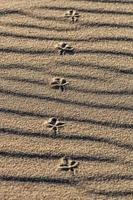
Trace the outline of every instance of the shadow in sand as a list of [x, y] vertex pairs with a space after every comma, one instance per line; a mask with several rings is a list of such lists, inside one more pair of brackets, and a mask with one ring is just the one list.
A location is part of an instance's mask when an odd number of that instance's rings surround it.
[[47, 26], [41, 26], [34, 24], [25, 24], [11, 23], [0, 23], [2, 25], [12, 27], [28, 28], [43, 30], [53, 31], [53, 30], [58, 32], [73, 31], [77, 31], [77, 29], [75, 28], [71, 28], [73, 27], [69, 28], [55, 27], [52, 28]]
[[19, 152], [8, 152], [0, 151], [0, 156], [5, 157], [9, 157], [22, 158], [35, 159], [33, 158], [44, 159], [50, 159], [48, 160], [59, 159], [63, 157], [63, 156], [67, 156], [73, 159], [81, 161], [85, 161], [88, 162], [86, 161], [94, 162], [98, 162], [102, 163], [100, 162], [114, 163], [119, 161], [120, 160], [116, 158], [118, 157], [98, 156], [93, 156], [81, 155], [83, 154], [79, 155], [67, 154], [68, 155], [64, 154], [57, 154], [53, 155], [48, 153], [46, 154], [29, 153]]
[[2, 77], [2, 79], [7, 80], [16, 81], [14, 82], [18, 81], [16, 82], [30, 83], [40, 85], [44, 85], [42, 86], [47, 85], [47, 82], [43, 80], [44, 81], [38, 80], [32, 80], [24, 78], [10, 77]]
[[[61, 61], [59, 62], [58, 60], [57, 65], [62, 66], [66, 65], [67, 67], [71, 66], [69, 67], [77, 67], [82, 68], [80, 67], [85, 67], [101, 70], [107, 71], [115, 73], [119, 73], [125, 75], [133, 75], [133, 68], [127, 69], [116, 69], [115, 66], [104, 66], [93, 63], [89, 63], [77, 62], [71, 61], [67, 62]], [[12, 64], [0, 64], [1, 70], [3, 66], [3, 69], [11, 70], [9, 69], [21, 69], [30, 70], [36, 72], [46, 72], [46, 69], [41, 67], [37, 67], [29, 65], [25, 65], [20, 63], [16, 64], [10, 63]], [[54, 73], [50, 73], [53, 74], [54, 76]], [[56, 73], [55, 74], [56, 76]]]
[[81, 26], [84, 27], [96, 27], [97, 28], [102, 27], [117, 28], [117, 29], [120, 28], [133, 29], [133, 25], [130, 23], [131, 24], [123, 23], [114, 23], [100, 22], [84, 22], [86, 23], [82, 23]]
[[[4, 89], [0, 89], [0, 93], [13, 96], [20, 97], [31, 98], [40, 100], [44, 100], [49, 102], [62, 103], [62, 104], [78, 106], [89, 108], [104, 109], [108, 109], [122, 111], [133, 111], [133, 107], [131, 105], [131, 107], [116, 105], [105, 104], [99, 103], [100, 104], [91, 102], [90, 103], [74, 101], [65, 99], [58, 98], [47, 96], [40, 95], [34, 94], [21, 93], [21, 92], [5, 90]], [[130, 127], [131, 125], [130, 129], [131, 127], [132, 129], [133, 125], [133, 124], [129, 125]], [[121, 125], [122, 127], [122, 124]]]
[[53, 16], [42, 16], [34, 15], [30, 13], [24, 13], [24, 15], [30, 17], [34, 19], [35, 18], [36, 19], [43, 20], [52, 21], [61, 22], [70, 23], [68, 22], [62, 17], [55, 16], [57, 17]]
[[[120, 42], [118, 41], [123, 42], [121, 41], [129, 42], [133, 42], [133, 38], [127, 37], [128, 36], [120, 37], [122, 36], [117, 36], [115, 37], [91, 37], [87, 39], [84, 39], [83, 42], [94, 42], [109, 41], [115, 41]], [[78, 39], [77, 40], [78, 42]]]
[[112, 91], [106, 90], [99, 90], [95, 89], [97, 90], [85, 89], [80, 89], [75, 87], [69, 86], [68, 90], [69, 88], [69, 90], [78, 92], [87, 94], [87, 93], [91, 94], [102, 95], [113, 95], [124, 96], [128, 96], [133, 95], [133, 91], [131, 90], [123, 90], [119, 91], [111, 90]]
[[58, 61], [57, 64], [61, 66], [67, 65], [65, 66], [69, 67], [69, 66], [73, 67], [71, 66], [76, 67], [82, 68], [80, 67], [86, 67], [95, 69], [107, 71], [111, 72], [124, 74], [129, 75], [133, 75], [133, 68], [127, 69], [116, 69], [115, 66], [103, 66], [98, 64], [92, 63], [77, 62], [75, 61], [63, 62], [65, 61]]
[[18, 151], [20, 152], [15, 151], [11, 152], [5, 151], [0, 151], [0, 156], [3, 157], [9, 157], [16, 158], [20, 158], [25, 159], [23, 158], [28, 159], [37, 159], [35, 158], [39, 159], [43, 159], [46, 160], [44, 159], [48, 160], [46, 159], [50, 160], [54, 160], [59, 159], [63, 157], [63, 154], [54, 154], [56, 155], [49, 153], [42, 154], [34, 153], [28, 153], [22, 152]]
[[34, 177], [18, 176], [10, 176], [2, 175], [4, 176], [0, 176], [0, 181], [6, 181], [21, 182], [37, 183], [53, 184], [70, 185], [74, 185], [78, 182], [77, 181], [63, 178], [59, 178], [45, 177]]
[[49, 49], [45, 50], [39, 50], [33, 49], [35, 50], [26, 49], [14, 48], [9, 47], [5, 48], [0, 48], [0, 52], [5, 53], [11, 53], [24, 54], [37, 55], [41, 55], [45, 54], [43, 55], [47, 54], [48, 55], [54, 53], [52, 50], [47, 50]]
[[[113, 10], [109, 10], [103, 9], [105, 10], [101, 9], [89, 9], [81, 8], [83, 9], [76, 8], [76, 11], [81, 12], [87, 13], [100, 14], [110, 14], [119, 15], [123, 15], [132, 16], [133, 14], [133, 12], [119, 11]], [[75, 7], [65, 7], [49, 6], [40, 6], [42, 7], [37, 7], [37, 9], [53, 10], [62, 11], [71, 10], [75, 10]]]
[[[1, 133], [11, 134], [16, 135], [30, 137], [38, 137], [56, 139], [67, 140], [84, 141], [88, 142], [89, 141], [93, 142], [106, 144], [120, 148], [126, 149], [132, 151], [133, 151], [133, 144], [128, 143], [123, 143], [120, 141], [116, 141], [108, 138], [93, 136], [86, 135], [80, 134], [81, 135], [73, 134], [65, 135], [61, 134], [55, 135], [50, 134], [41, 132], [32, 132], [20, 130], [14, 129], [4, 128], [2, 128], [0, 129]], [[13, 111], [8, 112], [14, 114], [18, 114], [20, 113], [20, 116], [22, 116], [26, 115], [26, 112], [17, 112]], [[66, 122], [68, 119], [70, 118], [66, 118]], [[29, 114], [29, 115], [31, 116], [30, 112]], [[48, 117], [50, 117], [49, 115]]]
[[34, 18], [37, 19], [42, 20], [53, 21], [57, 21], [62, 22], [60, 21], [65, 21], [63, 17], [59, 17], [55, 16], [57, 17], [51, 16], [42, 16], [34, 15], [33, 13], [29, 13], [22, 10], [2, 10], [4, 11], [0, 10], [0, 16], [10, 15], [14, 15], [12, 14], [28, 17], [30, 17], [34, 19]]
[[96, 195], [101, 195], [109, 197], [118, 197], [119, 198], [120, 197], [133, 196], [133, 191], [108, 191], [102, 190], [104, 191], [92, 191], [88, 193], [92, 193]]
[[125, 37], [88, 37], [87, 39], [81, 38], [74, 38], [62, 37], [64, 38], [58, 37], [42, 36], [38, 36], [18, 34], [6, 32], [0, 32], [0, 36], [7, 37], [19, 38], [26, 39], [36, 40], [43, 41], [56, 41], [60, 42], [58, 41], [74, 42], [93, 42], [110, 41], [116, 41], [120, 42], [118, 41], [132, 42], [133, 40], [133, 38]]
[[26, 35], [28, 36], [24, 35], [11, 33], [2, 32], [1, 31], [0, 36], [9, 37], [19, 38], [26, 39], [37, 40], [42, 41], [46, 41], [44, 40], [48, 41], [52, 41], [50, 40], [57, 41], [67, 41], [70, 39], [68, 38], [64, 39], [66, 38], [60, 38], [62, 37], [58, 38], [51, 37], [43, 36], [45, 37], [41, 36], [36, 36]]
[[[74, 49], [72, 50], [67, 50], [66, 48], [65, 53], [64, 55], [68, 54], [69, 55], [74, 55], [75, 54], [75, 50]], [[63, 56], [60, 51], [59, 54]]]
[[23, 11], [19, 10], [0, 10], [0, 16], [6, 15], [17, 14], [23, 14]]
[[93, 49], [91, 50], [77, 50], [76, 52], [80, 54], [101, 54], [108, 55], [121, 56], [125, 56], [133, 58], [131, 57], [133, 57], [133, 53], [129, 52], [120, 51], [108, 50]]
[[35, 112], [22, 111], [18, 110], [11, 109], [7, 108], [0, 108], [0, 112], [2, 113], [15, 114], [21, 116], [29, 116], [33, 117], [42, 118], [51, 117], [51, 115], [48, 115], [43, 113], [43, 114]]
[[[71, 74], [55, 73], [49, 73], [50, 75], [63, 77], [72, 78], [82, 80], [98, 81], [105, 82], [106, 80], [99, 77], [87, 76], [87, 75]], [[9, 80], [17, 82], [31, 83], [40, 85], [44, 85], [48, 84], [46, 81], [32, 80], [24, 78], [10, 77], [0, 77], [5, 80]], [[69, 88], [70, 90], [74, 90], [74, 88], [70, 87]], [[3, 68], [4, 70], [6, 69], [4, 68]], [[75, 90], [76, 92], [76, 89]]]
[[110, 3], [113, 4], [111, 3], [115, 4], [113, 3], [120, 4], [133, 4], [133, 1], [131, 0], [72, 0], [78, 2], [84, 1], [82, 2], [91, 2], [95, 3], [93, 2], [102, 3], [108, 3], [106, 4]]
[[1, 70], [4, 69], [2, 70], [8, 69], [6, 70], [19, 69], [24, 69], [30, 71], [28, 70], [35, 72], [46, 72], [46, 69], [42, 67], [37, 67], [29, 65], [25, 65], [20, 63], [16, 64], [11, 64], [13, 63], [9, 64], [0, 64]]
[[115, 180], [120, 181], [128, 181], [126, 180], [131, 181], [133, 180], [133, 176], [131, 175], [124, 175], [116, 174], [112, 174], [110, 175], [99, 175], [89, 176], [82, 179], [85, 181], [95, 181], [99, 182], [106, 181], [107, 182]]

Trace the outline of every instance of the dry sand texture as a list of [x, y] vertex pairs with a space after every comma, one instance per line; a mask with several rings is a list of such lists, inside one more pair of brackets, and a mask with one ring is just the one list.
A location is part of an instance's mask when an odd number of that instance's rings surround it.
[[[133, 156], [132, 152], [133, 148], [133, 140], [133, 0], [45, 0], [0, 0], [0, 7], [0, 113], [0, 199], [3, 200], [53, 200], [133, 200]], [[60, 172], [57, 168], [59, 160], [63, 155], [67, 155], [80, 162], [77, 176], [72, 177], [70, 173]], [[66, 122], [66, 125], [56, 137], [52, 136], [51, 131], [43, 125], [44, 121], [50, 117], [57, 117]], [[64, 93], [50, 88], [49, 83], [54, 76], [65, 77], [70, 84]], [[61, 56], [56, 53], [54, 46], [60, 42], [67, 42], [76, 49], [76, 54]], [[79, 23], [73, 24], [63, 18], [64, 12], [70, 8], [75, 9], [80, 12], [81, 16]]]

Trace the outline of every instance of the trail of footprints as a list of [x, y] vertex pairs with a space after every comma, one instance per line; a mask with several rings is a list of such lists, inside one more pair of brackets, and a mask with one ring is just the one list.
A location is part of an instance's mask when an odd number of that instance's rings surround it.
[[[72, 175], [75, 176], [77, 171], [78, 165], [79, 167], [79, 162], [75, 161], [70, 158], [66, 156], [61, 159], [59, 164], [58, 169], [65, 172], [71, 172]], [[65, 122], [60, 121], [58, 118], [53, 117], [49, 119], [43, 124], [52, 131], [54, 135], [59, 134], [59, 130], [65, 126]], [[50, 85], [52, 89], [58, 89], [62, 91], [62, 92], [65, 91], [66, 88], [69, 83], [66, 79], [58, 77], [54, 77], [51, 81]], [[55, 47], [60, 55], [64, 55], [66, 54], [73, 55], [74, 53], [75, 52], [73, 47], [72, 47], [68, 44], [64, 42], [58, 43]], [[74, 10], [70, 10], [65, 13], [64, 17], [71, 21], [73, 23], [78, 22], [80, 16], [79, 13]]]

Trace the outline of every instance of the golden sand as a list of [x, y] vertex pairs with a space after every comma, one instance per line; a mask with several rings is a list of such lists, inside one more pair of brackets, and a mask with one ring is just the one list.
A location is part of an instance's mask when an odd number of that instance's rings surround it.
[[[104, 1], [96, 0], [32, 0], [0, 0], [0, 7], [0, 113], [0, 200], [53, 200], [133, 200], [133, 158], [132, 154], [133, 146], [133, 84], [133, 1], [129, 0]], [[75, 178], [71, 173], [58, 170], [59, 161], [63, 156], [67, 156], [80, 163]], [[54, 135], [43, 123], [51, 117], [55, 117], [66, 123], [60, 130], [60, 134]], [[59, 55], [55, 49], [55, 45], [61, 42], [66, 42], [76, 50], [75, 55]], [[50, 87], [51, 80], [55, 77], [65, 78], [69, 83], [65, 91], [55, 90]], [[64, 19], [64, 13], [71, 9], [76, 9], [81, 15], [79, 22], [73, 24], [68, 19]]]

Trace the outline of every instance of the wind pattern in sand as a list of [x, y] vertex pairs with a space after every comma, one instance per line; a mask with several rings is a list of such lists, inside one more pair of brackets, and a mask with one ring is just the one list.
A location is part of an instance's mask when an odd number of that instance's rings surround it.
[[[53, 198], [59, 200], [117, 200], [131, 200], [133, 197], [133, 144], [133, 0], [45, 0], [34, 1], [24, 0], [0, 1], [0, 121], [0, 200], [25, 200], [29, 199], [36, 200], [52, 200]], [[74, 178], [70, 173], [60, 172], [57, 167], [59, 160], [64, 156], [68, 156], [80, 163], [78, 172]], [[58, 118], [66, 123], [57, 135], [53, 135], [51, 131], [42, 124], [51, 117]], [[59, 55], [54, 46], [61, 42], [65, 42], [71, 45], [75, 50], [75, 55]], [[55, 90], [50, 87], [50, 82], [55, 77], [60, 77], [66, 79], [69, 83], [65, 91]], [[64, 19], [63, 15], [66, 11], [73, 9], [80, 13], [80, 20], [76, 23], [71, 23], [68, 19]]]

